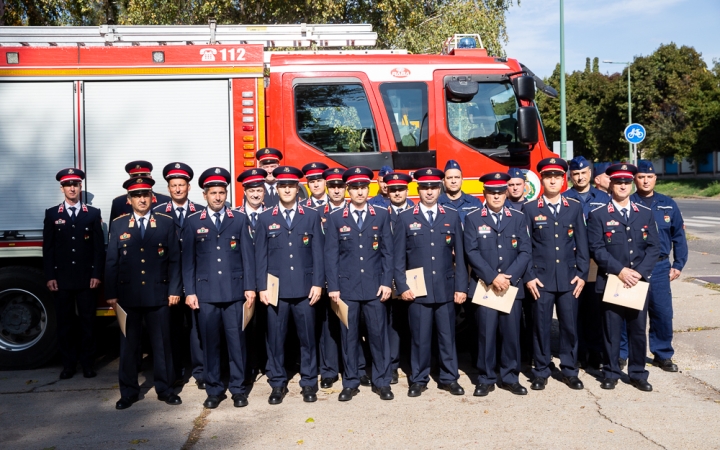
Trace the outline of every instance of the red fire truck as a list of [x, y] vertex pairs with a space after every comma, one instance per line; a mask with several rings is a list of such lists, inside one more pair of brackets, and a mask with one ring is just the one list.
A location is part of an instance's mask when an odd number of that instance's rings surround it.
[[[172, 161], [183, 161], [199, 172], [213, 165], [229, 167], [234, 176], [255, 164], [255, 150], [272, 146], [284, 152], [284, 164], [301, 166], [310, 161], [321, 161], [331, 166], [364, 165], [378, 171], [384, 164], [406, 173], [425, 166], [443, 167], [450, 158], [458, 161], [464, 170], [464, 192], [479, 195], [483, 186], [477, 180], [483, 173], [515, 167], [527, 170], [527, 198], [535, 198], [540, 190], [537, 175], [530, 170], [539, 160], [550, 155], [534, 101], [536, 89], [557, 95], [515, 59], [489, 56], [477, 36], [475, 48], [457, 48], [458, 36], [449, 39], [441, 55], [416, 55], [396, 50], [327, 50], [337, 48], [374, 46], [376, 37], [369, 25], [323, 25], [201, 26], [0, 27], [0, 149], [3, 193], [0, 208], [0, 368], [34, 367], [48, 360], [55, 351], [54, 306], [41, 271], [43, 210], [63, 200], [54, 173], [68, 166], [86, 171], [85, 202], [100, 208], [107, 223], [112, 199], [121, 194], [125, 162], [141, 158], [153, 162], [155, 179], [161, 179], [162, 166]], [[242, 203], [241, 184], [231, 186], [230, 199], [236, 206]], [[268, 52], [265, 48], [312, 47], [304, 51]], [[189, 191], [191, 200], [202, 202], [200, 188]], [[112, 316], [112, 310], [99, 305], [98, 316]]]

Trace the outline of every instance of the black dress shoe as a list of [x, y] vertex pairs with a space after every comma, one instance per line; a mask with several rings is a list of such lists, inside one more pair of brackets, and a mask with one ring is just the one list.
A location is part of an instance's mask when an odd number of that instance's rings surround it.
[[97, 374], [94, 370], [90, 368], [91, 369], [83, 369], [83, 374], [84, 378], [93, 378], [97, 376]]
[[129, 408], [134, 403], [138, 401], [138, 396], [135, 396], [131, 397], [121, 397], [116, 403], [116, 409], [119, 410], [123, 410]]
[[321, 380], [320, 387], [324, 389], [327, 389], [332, 388], [333, 384], [338, 381], [339, 377], [335, 376], [336, 377], [328, 378], [322, 378]]
[[232, 397], [234, 407], [244, 407], [248, 405], [249, 403], [246, 395], [241, 393], [237, 393], [239, 394], [233, 394]]
[[372, 389], [373, 392], [379, 395], [381, 400], [392, 400], [394, 399], [394, 395], [391, 390], [390, 386], [378, 387], [373, 386]]
[[495, 387], [495, 385], [491, 384], [485, 384], [481, 383], [476, 386], [476, 387], [474, 391], [473, 396], [479, 397], [483, 397], [488, 395], [489, 392], [494, 391]]
[[569, 387], [574, 390], [581, 390], [585, 387], [581, 380], [576, 376], [572, 376], [568, 377], [564, 376], [562, 378], [562, 382], [566, 384]]
[[534, 390], [544, 390], [546, 385], [547, 385], [547, 378], [541, 377], [535, 377], [532, 381], [531, 385], [531, 389]]
[[503, 383], [499, 384], [500, 388], [508, 391], [516, 395], [527, 395], [527, 389], [521, 385], [522, 384], [516, 382], [516, 383], [509, 384]]
[[627, 359], [619, 358], [618, 362], [620, 369], [620, 370], [624, 370], [627, 365], [628, 361]]
[[210, 409], [216, 409], [222, 400], [226, 399], [226, 395], [222, 394], [223, 395], [217, 396], [209, 395], [203, 404], [204, 407]]
[[393, 370], [391, 374], [391, 379], [390, 384], [393, 385], [398, 383], [399, 381], [399, 375], [398, 370]]
[[616, 379], [610, 379], [606, 378], [601, 382], [600, 386], [601, 388], [606, 390], [610, 390], [614, 389], [618, 382], [618, 380]]
[[317, 401], [317, 397], [316, 394], [317, 390], [317, 386], [304, 386], [303, 388], [302, 386], [302, 391], [303, 401], [306, 402], [313, 402]]
[[630, 381], [632, 385], [638, 389], [639, 390], [646, 392], [651, 392], [653, 389], [651, 384], [645, 380], [631, 379]]
[[341, 401], [345, 402], [346, 401], [350, 401], [353, 397], [359, 393], [359, 389], [355, 388], [343, 388], [343, 389], [339, 395], [338, 400]]
[[456, 382], [454, 382], [449, 384], [445, 384], [439, 383], [438, 386], [439, 389], [444, 390], [449, 392], [453, 395], [458, 395], [456, 396], [464, 395], [465, 392], [463, 388]]
[[69, 379], [73, 377], [75, 373], [75, 371], [74, 369], [64, 368], [59, 377], [61, 379]]
[[201, 380], [196, 380], [195, 383], [197, 386], [199, 390], [204, 390], [206, 389], [206, 385], [205, 381]]
[[653, 360], [653, 365], [658, 367], [667, 372], [678, 372], [678, 368], [676, 364], [670, 358], [662, 360], [655, 358]]
[[408, 397], [419, 397], [426, 389], [427, 391], [427, 386], [424, 384], [418, 383], [414, 383], [409, 387], [408, 392]]
[[367, 375], [365, 374], [360, 377], [360, 385], [368, 387], [372, 385], [371, 378]]
[[174, 394], [162, 395], [158, 395], [157, 398], [160, 401], [162, 401], [169, 405], [176, 406], [182, 404], [182, 402], [181, 398], [177, 395], [173, 393]]
[[288, 392], [288, 388], [284, 385], [279, 387], [273, 387], [270, 395], [268, 401], [272, 405], [281, 404], [285, 396]]

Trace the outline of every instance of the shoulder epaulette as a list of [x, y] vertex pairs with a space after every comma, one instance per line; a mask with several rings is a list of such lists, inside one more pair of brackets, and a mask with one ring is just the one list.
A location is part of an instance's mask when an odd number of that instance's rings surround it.
[[119, 216], [114, 219], [113, 218], [113, 222], [117, 220], [130, 215], [130, 213], [126, 213], [124, 214], [123, 214]]
[[466, 214], [466, 217], [477, 212], [482, 211], [482, 208], [479, 208], [475, 209], [471, 211]]
[[194, 216], [198, 214], [203, 213], [201, 212], [205, 209], [201, 210], [200, 210], [190, 214], [186, 217], [186, 219]]
[[575, 202], [580, 203], [580, 202], [577, 198], [571, 197], [564, 197], [568, 200], [571, 200]]
[[522, 211], [515, 209], [511, 207], [506, 207], [509, 209], [522, 215], [524, 215], [524, 213]]
[[265, 213], [272, 212], [274, 208], [272, 207], [269, 208], [261, 212], [260, 215], [267, 214]]
[[443, 207], [443, 208], [457, 212], [457, 209], [455, 207], [451, 206], [442, 205]]
[[633, 203], [637, 206], [645, 209], [651, 211], [651, 208], [648, 207], [640, 203]]
[[155, 215], [169, 219], [173, 220], [174, 219], [170, 216], [166, 214], [162, 213], [154, 213], [154, 215]]
[[343, 208], [338, 208], [333, 211], [329, 213], [331, 215], [337, 213], [338, 211], [342, 211], [345, 209]]
[[604, 203], [606, 204], [603, 204], [592, 210], [589, 212], [593, 212], [599, 209], [603, 208], [608, 204]]

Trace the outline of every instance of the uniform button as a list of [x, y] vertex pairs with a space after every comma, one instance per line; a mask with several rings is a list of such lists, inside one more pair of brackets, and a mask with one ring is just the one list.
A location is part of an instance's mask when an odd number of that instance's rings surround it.
[[142, 258], [141, 263], [145, 263], [145, 260], [143, 259]]
[[[292, 232], [290, 231], [288, 231], [289, 236]], [[219, 236], [218, 235], [218, 237], [219, 237]]]
[[294, 270], [294, 267], [292, 266], [291, 265], [290, 270]]
[[632, 239], [630, 238], [629, 237], [628, 242], [632, 242]]
[[626, 227], [626, 230], [630, 230], [630, 227]]
[[75, 249], [72, 249], [72, 252], [75, 252]]
[[502, 257], [499, 257], [499, 260], [502, 261]]
[[217, 249], [218, 250], [222, 249], [218, 246]]
[[359, 245], [359, 248], [363, 248], [363, 246], [361, 245]]
[[220, 236], [220, 235], [218, 235], [217, 237], [219, 240]]
[[431, 231], [430, 229], [431, 233], [435, 231], [431, 229]]
[[145, 285], [145, 281], [142, 281], [141, 284], [144, 285]]
[[75, 225], [72, 225], [72, 228], [75, 228]]
[[140, 251], [143, 252], [144, 252], [144, 248], [141, 248]]
[[75, 240], [75, 237], [73, 235], [72, 240]]
[[75, 261], [72, 261], [72, 264], [76, 264]]
[[144, 276], [145, 272], [144, 270], [140, 272], [142, 273], [140, 274], [143, 274]]
[[361, 269], [361, 273], [364, 273], [364, 269]]
[[431, 246], [434, 246], [434, 243], [431, 243]]
[[555, 238], [558, 238], [559, 237], [558, 234], [555, 234]]
[[555, 222], [555, 225], [558, 226], [558, 222]]
[[501, 233], [498, 233], [498, 237], [502, 236], [501, 235]]
[[501, 272], [501, 269], [498, 269], [498, 272]]
[[633, 250], [630, 250], [629, 253], [632, 254], [633, 254]]
[[559, 258], [557, 261], [556, 259], [556, 263], [560, 263], [560, 262]]
[[221, 275], [222, 273], [222, 271], [217, 271], [219, 272], [217, 273]]
[[360, 257], [360, 260], [362, 261], [365, 259], [362, 257]]
[[221, 260], [219, 257], [217, 261], [220, 262], [221, 262]]
[[630, 261], [630, 265], [633, 265], [635, 263], [631, 262]]
[[291, 258], [293, 258], [293, 255], [291, 254], [288, 256]]
[[362, 233], [359, 233], [359, 237], [363, 236], [362, 235]]
[[289, 242], [289, 246], [292, 246], [292, 242]]
[[559, 251], [559, 247], [556, 247], [556, 251]]
[[435, 258], [436, 257], [432, 256], [432, 260], [435, 260]]
[[502, 248], [502, 245], [498, 245], [498, 248]]
[[432, 272], [434, 276], [436, 273], [435, 271]]

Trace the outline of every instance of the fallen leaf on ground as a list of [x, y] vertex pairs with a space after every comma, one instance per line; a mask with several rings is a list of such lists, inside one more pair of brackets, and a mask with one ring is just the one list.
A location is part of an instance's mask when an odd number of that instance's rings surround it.
[[135, 445], [143, 443], [146, 443], [150, 440], [146, 439], [136, 439], [129, 441], [129, 443]]
[[28, 380], [24, 383], [27, 385], [33, 384], [38, 382], [38, 380]]
[[312, 418], [307, 418], [309, 419], [306, 419], [305, 423], [313, 423], [316, 421]]

